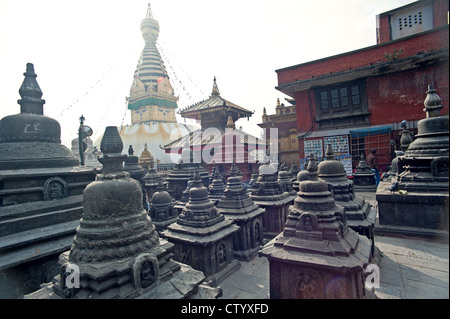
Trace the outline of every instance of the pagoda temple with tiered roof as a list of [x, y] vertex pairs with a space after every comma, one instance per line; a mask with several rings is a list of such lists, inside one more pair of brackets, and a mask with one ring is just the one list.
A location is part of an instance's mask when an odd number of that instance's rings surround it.
[[[194, 119], [201, 122], [201, 128], [182, 137], [164, 146], [167, 153], [180, 153], [186, 148], [191, 148], [198, 162], [202, 162], [211, 173], [214, 164], [218, 165], [219, 173], [224, 174], [231, 169], [231, 165], [234, 161], [242, 173], [244, 182], [249, 182], [256, 161], [250, 153], [254, 150], [263, 147], [265, 152], [266, 143], [259, 139], [235, 127], [235, 122], [239, 119], [244, 118], [248, 118], [254, 113], [227, 100], [221, 96], [218, 87], [215, 76], [214, 78], [212, 91], [209, 98], [194, 104], [180, 111], [179, 114], [184, 117]], [[205, 160], [206, 156], [210, 160]]]

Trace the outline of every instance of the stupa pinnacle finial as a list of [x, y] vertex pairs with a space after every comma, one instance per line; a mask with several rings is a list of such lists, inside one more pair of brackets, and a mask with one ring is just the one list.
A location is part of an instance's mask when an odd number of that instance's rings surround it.
[[313, 152], [310, 156], [310, 159], [307, 168], [309, 179], [309, 180], [316, 181], [318, 180], [318, 168], [316, 160], [315, 155]]
[[101, 141], [100, 148], [103, 154], [98, 160], [103, 164], [103, 173], [102, 175], [106, 176], [110, 174], [116, 173], [123, 172], [123, 162], [127, 156], [127, 155], [121, 153], [123, 148], [123, 143], [117, 128], [116, 126], [107, 126], [105, 130], [103, 137]]
[[18, 104], [20, 104], [21, 108], [21, 113], [30, 113], [34, 114], [43, 115], [43, 104], [45, 104], [45, 100], [41, 99], [43, 94], [36, 80], [37, 75], [35, 74], [34, 67], [33, 63], [27, 63], [26, 68], [26, 72], [22, 74], [25, 76], [24, 80], [19, 90], [19, 93], [22, 99], [18, 100]]
[[327, 159], [325, 160], [334, 160], [335, 158], [333, 149], [331, 145], [332, 144], [327, 144], [326, 154], [325, 158]]
[[156, 41], [158, 37], [159, 31], [159, 25], [158, 21], [154, 19], [152, 14], [151, 7], [150, 3], [149, 2], [146, 17], [142, 20], [141, 25], [141, 31], [145, 42], [152, 41]]
[[426, 117], [435, 117], [440, 116], [440, 110], [443, 108], [440, 97], [436, 94], [437, 90], [435, 89], [433, 84], [429, 84], [428, 87], [427, 96], [424, 102], [425, 107], [422, 111], [426, 112]]
[[232, 164], [229, 172], [230, 176], [237, 176], [239, 172], [237, 167], [235, 163], [235, 162], [234, 160]]
[[153, 19], [151, 8], [151, 4], [149, 1], [148, 6], [148, 7], [146, 15], [146, 19]]

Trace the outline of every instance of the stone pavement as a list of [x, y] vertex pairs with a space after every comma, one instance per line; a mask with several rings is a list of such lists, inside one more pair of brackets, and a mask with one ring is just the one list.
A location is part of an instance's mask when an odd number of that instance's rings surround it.
[[[375, 235], [375, 244], [380, 253], [379, 261], [380, 275], [380, 287], [375, 289], [375, 295], [381, 299], [449, 299], [449, 243], [430, 239], [414, 237], [399, 237]], [[223, 291], [222, 299], [269, 299], [269, 264], [266, 257], [255, 257], [247, 262], [241, 260], [241, 267], [220, 283]], [[369, 201], [372, 205], [376, 207], [375, 193], [361, 193], [356, 193]]]

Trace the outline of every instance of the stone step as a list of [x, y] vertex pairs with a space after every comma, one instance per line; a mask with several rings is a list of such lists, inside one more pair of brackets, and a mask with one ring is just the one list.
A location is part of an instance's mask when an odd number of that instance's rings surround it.
[[59, 210], [81, 206], [83, 197], [82, 195], [77, 195], [75, 196], [70, 196], [62, 199], [51, 201], [44, 201], [24, 203], [20, 204], [0, 207], [0, 222], [11, 219], [18, 218]]
[[6, 220], [0, 222], [0, 235], [1, 237], [33, 229], [37, 229], [69, 221], [79, 220], [82, 216], [83, 208], [82, 206], [66, 209], [43, 213], [35, 215], [17, 218]]
[[22, 264], [26, 263], [48, 256], [56, 254], [61, 253], [69, 249], [73, 242], [73, 234], [71, 234], [51, 240], [43, 241], [39, 242], [26, 246], [24, 246], [19, 249], [10, 250], [5, 253], [0, 253], [0, 271]]
[[79, 224], [79, 220], [75, 220], [67, 222], [58, 224], [54, 224], [46, 227], [38, 228], [17, 233], [1, 237], [0, 244], [0, 254], [5, 251], [15, 249], [19, 247], [24, 246], [41, 241], [49, 240], [63, 236], [70, 235], [73, 237], [75, 235], [75, 231]]

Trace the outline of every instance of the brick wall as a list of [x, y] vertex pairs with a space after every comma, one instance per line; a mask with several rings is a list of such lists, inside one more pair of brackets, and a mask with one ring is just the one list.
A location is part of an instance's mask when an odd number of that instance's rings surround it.
[[399, 58], [403, 58], [413, 56], [418, 52], [428, 52], [449, 47], [449, 32], [448, 27], [423, 34], [419, 36], [409, 38], [390, 42], [391, 43], [377, 45], [354, 51], [314, 61], [283, 69], [277, 70], [278, 84], [279, 85], [305, 80], [324, 75], [374, 65], [378, 62], [386, 62], [385, 53], [390, 54], [395, 50], [403, 49], [403, 52]]

